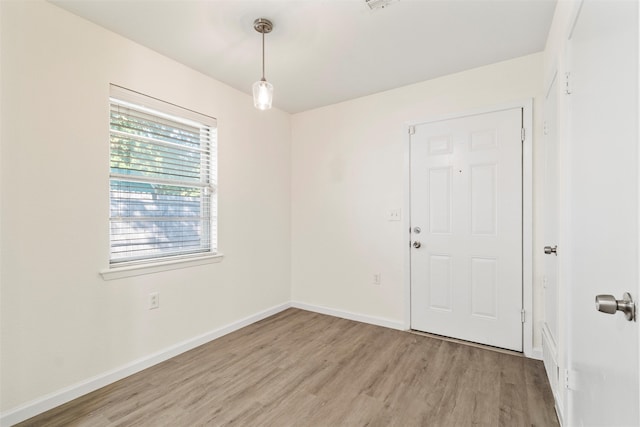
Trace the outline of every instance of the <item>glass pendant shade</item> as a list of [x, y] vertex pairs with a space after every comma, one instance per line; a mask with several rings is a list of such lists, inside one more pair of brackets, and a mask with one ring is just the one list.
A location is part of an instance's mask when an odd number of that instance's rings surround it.
[[254, 105], [257, 109], [264, 110], [270, 109], [272, 107], [273, 91], [273, 85], [268, 82], [264, 79], [258, 81], [253, 84], [253, 95]]

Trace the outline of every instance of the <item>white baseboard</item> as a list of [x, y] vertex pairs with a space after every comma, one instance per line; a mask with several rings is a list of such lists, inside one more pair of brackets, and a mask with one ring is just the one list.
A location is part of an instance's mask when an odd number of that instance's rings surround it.
[[543, 360], [543, 352], [542, 347], [533, 347], [530, 353], [524, 355], [528, 358], [539, 360]]
[[556, 401], [555, 407], [556, 413], [556, 414], [558, 418], [559, 425], [562, 427], [565, 425], [563, 416], [562, 407], [561, 409]]
[[543, 359], [546, 372], [554, 399], [555, 409], [560, 426], [564, 426], [563, 411], [563, 399], [564, 401], [563, 385], [560, 377], [562, 369], [558, 362], [558, 352], [555, 340], [546, 323], [544, 323], [542, 330]]
[[145, 357], [138, 359], [118, 368], [106, 372], [52, 393], [0, 414], [0, 427], [11, 426], [91, 392], [183, 353], [225, 335], [280, 312], [290, 307], [290, 303], [283, 303], [204, 334], [195, 337]]
[[372, 316], [356, 313], [334, 309], [326, 307], [309, 304], [297, 301], [291, 301], [291, 307], [292, 307], [328, 315], [375, 325], [400, 330], [406, 330], [403, 322]]

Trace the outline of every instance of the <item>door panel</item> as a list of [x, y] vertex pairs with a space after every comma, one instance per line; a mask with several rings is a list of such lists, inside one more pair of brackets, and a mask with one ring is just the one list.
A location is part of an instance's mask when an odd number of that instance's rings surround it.
[[[544, 116], [545, 163], [544, 202], [544, 244], [548, 246], [557, 246], [559, 239], [558, 222], [560, 214], [559, 207], [559, 190], [560, 180], [558, 168], [559, 153], [558, 149], [556, 120], [557, 116], [557, 75], [550, 86], [549, 92], [545, 101]], [[558, 300], [559, 296], [558, 287], [558, 256], [563, 256], [561, 247], [560, 255], [552, 254], [547, 254], [544, 259], [545, 266], [544, 285], [544, 319], [548, 334], [553, 346], [557, 346], [559, 330], [558, 319]], [[537, 248], [541, 252], [543, 248]]]
[[637, 301], [640, 292], [638, 270], [638, 1], [607, 1], [585, 0], [582, 5], [570, 41], [571, 94], [569, 98], [571, 121], [569, 192], [569, 284], [570, 306], [569, 343], [570, 385], [568, 425], [600, 425], [635, 426], [640, 425], [638, 365], [638, 322], [628, 322], [621, 313], [610, 315], [595, 311], [594, 297], [598, 294], [610, 294], [621, 300], [623, 292], [630, 292]]
[[445, 234], [451, 232], [451, 225], [452, 221], [451, 216], [452, 184], [451, 186], [452, 176], [452, 167], [436, 168], [429, 169], [429, 204], [430, 232], [436, 234]]
[[452, 279], [453, 275], [452, 268], [452, 257], [445, 255], [430, 255], [429, 283], [429, 296], [428, 294], [429, 307], [433, 310], [452, 311], [452, 292], [453, 288]]
[[417, 125], [411, 139], [411, 227], [420, 227], [421, 233], [412, 232], [412, 240], [421, 242], [421, 246], [411, 251], [411, 327], [415, 329], [520, 351], [522, 347], [521, 309], [522, 305], [522, 108], [507, 110]]
[[497, 258], [485, 258], [473, 257], [471, 260], [471, 303], [472, 301], [471, 312], [472, 316], [494, 319], [498, 319], [497, 310], [498, 289], [497, 282]]
[[536, 247], [537, 253], [544, 257], [544, 273], [543, 280], [544, 302], [544, 317], [542, 335], [543, 359], [556, 404], [560, 408], [564, 408], [564, 393], [560, 386], [559, 367], [561, 362], [564, 370], [565, 365], [563, 355], [559, 353], [561, 339], [559, 319], [560, 314], [559, 269], [559, 259], [566, 258], [566, 251], [560, 243], [559, 225], [561, 212], [560, 207], [560, 188], [563, 184], [559, 170], [560, 154], [558, 142], [557, 118], [558, 114], [558, 79], [557, 72], [549, 87], [544, 106], [544, 122], [543, 129], [545, 149], [545, 163], [543, 212], [544, 238], [542, 244], [553, 248], [560, 244], [559, 252], [543, 255], [543, 247]]

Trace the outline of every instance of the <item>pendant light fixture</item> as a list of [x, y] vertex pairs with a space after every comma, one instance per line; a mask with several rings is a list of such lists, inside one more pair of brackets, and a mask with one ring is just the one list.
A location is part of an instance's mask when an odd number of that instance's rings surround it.
[[272, 22], [264, 18], [259, 18], [254, 21], [254, 28], [257, 32], [262, 33], [262, 78], [253, 84], [253, 98], [255, 107], [261, 110], [271, 109], [273, 96], [273, 85], [266, 81], [265, 76], [265, 60], [264, 35], [271, 32], [273, 28]]

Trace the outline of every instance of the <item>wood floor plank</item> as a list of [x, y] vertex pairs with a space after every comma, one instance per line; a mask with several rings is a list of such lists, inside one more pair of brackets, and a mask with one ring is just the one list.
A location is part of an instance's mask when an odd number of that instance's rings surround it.
[[124, 426], [361, 426], [558, 426], [552, 397], [542, 363], [517, 356], [443, 340], [375, 326], [296, 309], [289, 309], [143, 371], [19, 424], [19, 426]]
[[537, 411], [536, 408], [543, 407], [554, 407], [555, 403], [551, 392], [547, 392], [549, 388], [548, 378], [542, 364], [525, 364], [524, 368], [525, 378], [527, 388], [528, 406], [528, 412], [530, 415], [532, 426], [543, 426], [550, 425], [557, 420], [555, 412], [543, 411]]

